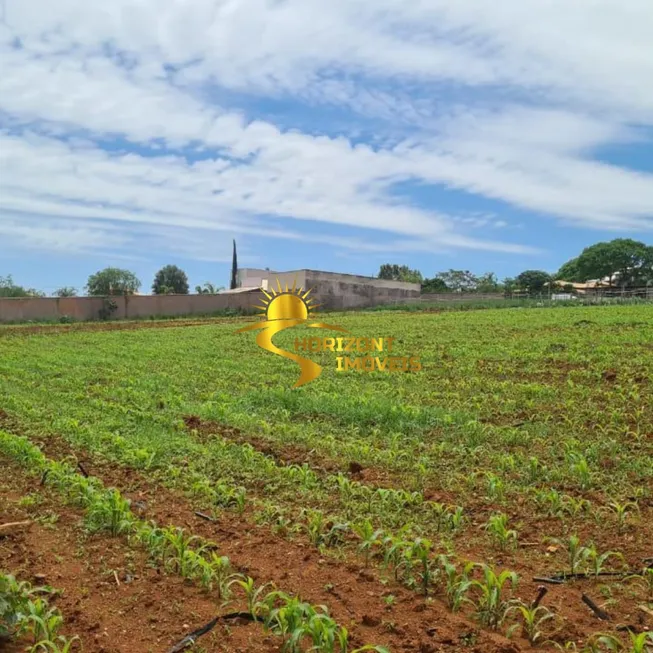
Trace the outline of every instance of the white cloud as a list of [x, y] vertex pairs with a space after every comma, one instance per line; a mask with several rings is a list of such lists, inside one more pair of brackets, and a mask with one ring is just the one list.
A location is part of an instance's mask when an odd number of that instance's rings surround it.
[[[600, 162], [593, 157], [600, 146], [637, 140], [637, 126], [653, 125], [653, 60], [649, 50], [653, 7], [647, 0], [565, 3], [560, 0], [509, 0], [499, 5], [480, 0], [348, 1], [286, 0], [195, 0], [192, 4], [166, 0], [118, 0], [100, 5], [79, 0], [5, 0], [4, 24], [0, 24], [0, 114], [9, 130], [0, 133], [0, 220], [14, 235], [19, 215], [37, 217], [45, 225], [32, 242], [93, 248], [99, 220], [121, 225], [121, 233], [138, 228], [219, 231], [319, 242], [337, 247], [373, 251], [436, 250], [454, 248], [525, 253], [534, 248], [491, 238], [506, 220], [476, 218], [474, 222], [414, 205], [393, 195], [394, 183], [409, 180], [452, 188], [576, 225], [604, 229], [646, 230], [652, 226], [653, 176]], [[257, 116], [256, 97], [290, 100], [310, 125], [310, 133], [284, 130]], [[366, 146], [334, 132], [321, 104], [352, 110], [351, 126], [375, 131]], [[61, 219], [77, 220], [78, 229], [59, 239], [54, 234]], [[347, 227], [369, 229], [370, 238], [347, 238]], [[324, 234], [305, 230], [307, 222], [318, 222]], [[280, 227], [279, 220], [293, 219], [297, 228]], [[195, 240], [187, 252], [203, 256]], [[239, 106], [239, 93], [252, 100]], [[108, 240], [118, 250], [126, 243]]]

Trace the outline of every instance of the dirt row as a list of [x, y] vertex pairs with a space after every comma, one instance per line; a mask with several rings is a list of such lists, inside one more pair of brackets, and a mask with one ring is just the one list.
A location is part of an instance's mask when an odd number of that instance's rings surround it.
[[[63, 593], [48, 599], [49, 603], [58, 607], [64, 618], [62, 633], [69, 637], [79, 635], [84, 651], [91, 653], [166, 652], [186, 635], [207, 623], [218, 613], [219, 605], [212, 597], [178, 577], [166, 574], [149, 563], [145, 553], [129, 547], [124, 539], [98, 535], [88, 535], [83, 528], [81, 512], [63, 504], [57, 494], [47, 488], [39, 487], [37, 482], [0, 457], [2, 467], [0, 523], [31, 521], [31, 526], [19, 529], [0, 539], [0, 568], [36, 586], [49, 585]], [[202, 642], [210, 651], [279, 651], [279, 644], [256, 624], [233, 620], [203, 637]]]
[[[272, 582], [279, 588], [315, 605], [327, 605], [332, 616], [349, 629], [352, 648], [370, 643], [386, 645], [394, 652], [403, 651], [434, 652], [514, 653], [522, 649], [518, 643], [511, 642], [501, 635], [480, 630], [474, 622], [461, 615], [453, 614], [439, 601], [426, 601], [416, 593], [393, 582], [381, 583], [378, 572], [356, 559], [340, 560], [322, 555], [301, 536], [289, 541], [275, 534], [266, 526], [255, 525], [246, 517], [227, 512], [212, 523], [195, 514], [195, 508], [187, 499], [133, 470], [88, 457], [85, 452], [75, 451], [61, 439], [51, 437], [35, 441], [51, 459], [75, 457], [88, 473], [101, 479], [107, 487], [116, 487], [137, 506], [139, 518], [155, 521], [160, 526], [175, 525], [217, 543], [220, 555], [227, 555], [237, 569], [252, 576], [258, 583]], [[221, 649], [207, 647], [208, 651], [217, 650], [239, 651], [248, 649], [233, 648]], [[394, 596], [393, 606], [386, 606], [385, 597]]]
[[[645, 560], [653, 561], [653, 505], [648, 501], [640, 501], [640, 511], [622, 533], [618, 532], [614, 515], [599, 519], [584, 517], [567, 524], [554, 517], [545, 518], [533, 514], [532, 505], [521, 497], [507, 506], [489, 503], [487, 499], [472, 494], [463, 501], [467, 523], [464, 535], [456, 540], [456, 551], [460, 558], [488, 563], [500, 569], [509, 569], [518, 573], [521, 579], [520, 592], [535, 591], [538, 584], [533, 579], [566, 570], [566, 553], [562, 544], [550, 541], [554, 537], [563, 540], [576, 533], [584, 545], [594, 542], [600, 553], [614, 551], [623, 554], [625, 563], [632, 569], [643, 569]], [[640, 609], [644, 596], [617, 578], [603, 577], [599, 579], [585, 579], [562, 585], [549, 585], [545, 604], [566, 619], [566, 625], [557, 638], [563, 644], [565, 639], [578, 642], [597, 632], [614, 632], [614, 628], [630, 627], [636, 633], [653, 627], [653, 615]], [[249, 444], [261, 453], [271, 456], [278, 464], [309, 464], [313, 470], [323, 474], [342, 472], [371, 487], [396, 487], [404, 484], [385, 470], [366, 469], [354, 462], [344, 466], [298, 445], [287, 446], [252, 436], [236, 428], [215, 422], [202, 420], [195, 416], [185, 416], [185, 424], [194, 436], [205, 442], [216, 436], [240, 444]], [[490, 540], [484, 530], [488, 516], [496, 512], [507, 512], [510, 525], [518, 527], [520, 543], [516, 550], [501, 551], [489, 546]], [[595, 602], [609, 607], [611, 618], [609, 623], [601, 623], [582, 601], [584, 593], [594, 598]], [[463, 498], [439, 490], [425, 489], [425, 499], [458, 505]], [[584, 497], [598, 509], [605, 502], [599, 494], [587, 492]]]
[[[193, 414], [182, 417], [186, 427], [200, 441], [205, 443], [217, 437], [238, 444], [250, 444], [256, 451], [272, 458], [280, 465], [309, 465], [313, 471], [320, 475], [344, 473], [349, 474], [351, 478], [376, 488], [388, 488], [397, 487], [401, 480], [398, 475], [377, 467], [365, 467], [358, 462], [353, 460], [343, 463], [301, 444], [282, 444], [254, 435], [246, 433], [239, 429], [215, 421], [203, 420]], [[303, 419], [310, 419], [310, 416], [302, 416]]]
[[[161, 525], [175, 524], [217, 542], [223, 555], [228, 555], [235, 565], [261, 582], [272, 581], [286, 591], [299, 594], [311, 603], [328, 605], [334, 617], [351, 630], [353, 640], [359, 645], [372, 642], [388, 645], [392, 651], [518, 651], [524, 647], [523, 640], [509, 641], [497, 634], [479, 630], [475, 623], [460, 615], [452, 615], [439, 600], [427, 601], [392, 581], [381, 583], [378, 569], [365, 569], [360, 561], [348, 553], [337, 559], [323, 556], [300, 535], [289, 541], [271, 532], [269, 528], [255, 525], [250, 515], [238, 516], [226, 511], [216, 522], [208, 522], [195, 514], [194, 506], [183, 497], [153, 482], [151, 478], [124, 467], [90, 458], [84, 451], [75, 451], [59, 437], [51, 436], [37, 440], [49, 457], [56, 459], [72, 456], [81, 461], [86, 470], [102, 479], [107, 486], [117, 487], [142, 510], [141, 518], [153, 519]], [[567, 640], [582, 641], [591, 633], [613, 631], [616, 626], [628, 625], [639, 631], [653, 626], [653, 620], [636, 608], [642, 599], [634, 595], [632, 589], [615, 583], [600, 583], [590, 580], [560, 585], [550, 585], [544, 604], [566, 618], [566, 626], [555, 638], [562, 643]], [[495, 554], [487, 550], [487, 539], [472, 533], [457, 546], [459, 554], [470, 559], [490, 561], [500, 568], [506, 567], [518, 572], [522, 579], [518, 592], [521, 599], [530, 600], [536, 595], [538, 586], [530, 579], [541, 572], [543, 561], [550, 557], [541, 537], [552, 529], [552, 524], [533, 521], [522, 533], [526, 547], [515, 553]], [[620, 603], [609, 607], [612, 619], [609, 623], [600, 622], [580, 600], [585, 592], [601, 604], [605, 604], [605, 592]], [[648, 551], [649, 539], [629, 535], [626, 539], [629, 563], [636, 564]], [[390, 593], [396, 598], [392, 607], [387, 607], [385, 599]], [[516, 506], [518, 512], [524, 512], [524, 506]]]

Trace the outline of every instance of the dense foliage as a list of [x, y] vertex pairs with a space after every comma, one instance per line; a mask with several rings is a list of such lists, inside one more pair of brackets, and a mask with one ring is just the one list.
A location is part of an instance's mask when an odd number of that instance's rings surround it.
[[135, 294], [141, 286], [141, 282], [132, 271], [116, 268], [108, 267], [90, 276], [87, 283], [86, 292], [90, 295], [95, 296], [128, 295]]
[[653, 248], [633, 239], [616, 239], [609, 242], [600, 242], [584, 249], [580, 255], [564, 264], [557, 273], [556, 278], [568, 281], [606, 280], [609, 285], [617, 285], [621, 287], [638, 286], [643, 286], [653, 281]]
[[54, 296], [63, 298], [70, 297], [74, 297], [78, 294], [76, 288], [72, 287], [61, 287], [55, 291]]
[[197, 285], [195, 288], [195, 292], [198, 294], [216, 294], [224, 290], [224, 287], [216, 285], [210, 282], [206, 282], [203, 286]]
[[515, 292], [541, 293], [549, 289], [572, 290], [561, 282], [583, 282], [591, 280], [605, 280], [605, 285], [624, 288], [646, 286], [653, 281], [653, 247], [631, 239], [616, 239], [609, 242], [601, 242], [584, 249], [580, 255], [566, 262], [554, 276], [543, 270], [525, 270], [514, 278], [507, 277], [500, 281], [493, 272], [477, 275], [468, 270], [451, 269], [437, 273], [431, 278], [424, 278], [419, 270], [395, 264], [385, 264], [380, 267], [378, 278], [420, 282], [422, 293], [462, 292], [489, 293], [503, 292], [507, 294]]
[[186, 273], [176, 265], [166, 265], [156, 273], [152, 287], [153, 294], [188, 294], [189, 290], [189, 285]]
[[4, 277], [0, 277], [0, 297], [18, 298], [25, 297], [43, 297], [44, 294], [36, 290], [28, 288], [25, 288], [14, 283], [11, 275]]
[[413, 270], [405, 265], [400, 266], [396, 264], [385, 264], [380, 267], [378, 278], [387, 280], [400, 281], [414, 283], [420, 283], [422, 280], [422, 274], [417, 270]]

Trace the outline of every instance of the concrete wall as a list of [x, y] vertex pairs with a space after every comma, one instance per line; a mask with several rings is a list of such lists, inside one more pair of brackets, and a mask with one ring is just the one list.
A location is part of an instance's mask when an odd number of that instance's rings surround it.
[[[111, 319], [146, 318], [153, 316], [175, 316], [211, 313], [227, 309], [236, 309], [256, 311], [254, 305], [259, 304], [263, 294], [258, 292], [235, 294], [199, 295], [125, 296], [112, 297], [117, 306], [117, 310], [111, 314]], [[76, 297], [74, 298], [0, 298], [0, 322], [22, 322], [32, 320], [57, 320], [62, 317], [67, 316], [79, 321], [90, 321], [99, 319], [103, 303], [103, 298]]]
[[238, 287], [263, 287], [263, 281], [276, 273], [264, 269], [246, 268], [239, 268], [238, 270], [237, 279]]
[[329, 273], [303, 269], [304, 279], [303, 287], [314, 288], [314, 295], [318, 297], [324, 308], [335, 310], [370, 307], [376, 305], [420, 298], [420, 284], [384, 280], [356, 275]]
[[295, 282], [297, 287], [304, 287], [305, 275], [303, 270], [287, 272], [277, 272], [251, 268], [245, 268], [240, 270], [238, 279], [239, 287], [250, 287], [248, 288], [262, 287], [268, 289], [277, 289], [277, 278], [285, 290], [286, 282], [291, 289]]
[[357, 275], [343, 274], [304, 269], [287, 272], [278, 272], [249, 268], [245, 268], [240, 271], [239, 281], [242, 287], [264, 287], [267, 280], [267, 289], [277, 289], [277, 279], [284, 290], [287, 285], [290, 289], [294, 284], [305, 289], [312, 289], [312, 296], [318, 299], [323, 309], [338, 310], [369, 307], [381, 304], [420, 298], [420, 284], [392, 281]]
[[[321, 307], [317, 310], [339, 310], [370, 307], [381, 304], [420, 300], [420, 285], [408, 283], [382, 280], [362, 276], [330, 273], [308, 270], [291, 271], [268, 276], [269, 288], [277, 288], [277, 277], [284, 291], [287, 284], [290, 289], [295, 283], [297, 288], [312, 289], [311, 295]], [[259, 304], [264, 296], [259, 292], [246, 292], [211, 295], [118, 296], [111, 298], [117, 303], [117, 310], [111, 314], [111, 319], [147, 318], [153, 316], [175, 316], [212, 313], [227, 309], [236, 309], [258, 312], [254, 305]], [[0, 322], [22, 322], [32, 320], [57, 320], [65, 315], [77, 321], [90, 321], [99, 319], [103, 304], [103, 298], [76, 297], [72, 298], [0, 298]]]

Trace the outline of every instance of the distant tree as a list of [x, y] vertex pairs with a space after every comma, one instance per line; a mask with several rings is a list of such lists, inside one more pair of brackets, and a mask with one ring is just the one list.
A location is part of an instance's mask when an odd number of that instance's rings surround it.
[[504, 289], [499, 282], [496, 274], [492, 272], [488, 272], [478, 277], [475, 289], [476, 292], [483, 293], [492, 293], [499, 292]]
[[435, 277], [431, 279], [426, 279], [422, 282], [421, 289], [421, 294], [436, 293], [441, 293], [449, 291], [449, 289], [446, 285], [444, 281], [439, 278]]
[[436, 278], [441, 279], [449, 290], [456, 292], [467, 292], [476, 290], [478, 283], [478, 279], [474, 274], [467, 270], [455, 270], [451, 269], [446, 272], [441, 272], [436, 275]]
[[207, 282], [202, 286], [197, 285], [195, 288], [195, 292], [198, 294], [216, 294], [225, 289], [221, 286], [219, 287], [209, 282]]
[[517, 287], [517, 283], [515, 278], [505, 277], [502, 282], [504, 292], [509, 293], [514, 291]]
[[601, 242], [584, 249], [576, 260], [578, 279], [582, 281], [607, 278], [610, 286], [616, 283], [622, 287], [644, 284], [653, 280], [653, 248], [641, 242], [630, 239], [615, 239], [608, 242]]
[[63, 298], [70, 297], [75, 297], [77, 294], [76, 288], [72, 287], [61, 287], [54, 292], [54, 296]]
[[230, 289], [235, 289], [237, 286], [237, 276], [238, 268], [236, 246], [235, 238], [233, 242], [232, 267], [230, 285]]
[[37, 290], [20, 286], [15, 284], [11, 275], [4, 277], [0, 277], [0, 297], [20, 298], [23, 297], [44, 297], [45, 294]]
[[130, 271], [116, 268], [108, 267], [90, 276], [86, 286], [87, 295], [96, 296], [125, 295], [130, 295], [136, 293], [141, 286], [140, 280]]
[[153, 294], [188, 294], [189, 290], [188, 278], [185, 272], [176, 265], [166, 265], [156, 273], [152, 287]]
[[400, 266], [396, 264], [384, 264], [380, 266], [378, 277], [380, 279], [409, 282], [414, 283], [421, 283], [423, 279], [421, 272], [415, 269], [410, 269], [407, 265]]
[[578, 258], [572, 258], [564, 264], [561, 267], [554, 276], [556, 280], [572, 282], [580, 281], [578, 265]]
[[548, 273], [540, 270], [526, 270], [518, 275], [516, 278], [516, 282], [519, 287], [532, 293], [535, 292], [542, 292], [546, 284], [550, 282], [552, 278]]

